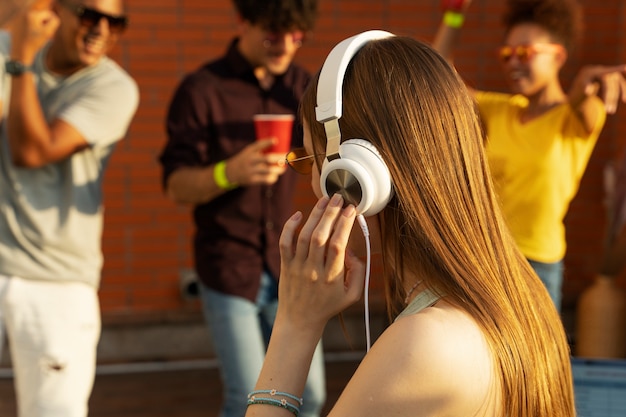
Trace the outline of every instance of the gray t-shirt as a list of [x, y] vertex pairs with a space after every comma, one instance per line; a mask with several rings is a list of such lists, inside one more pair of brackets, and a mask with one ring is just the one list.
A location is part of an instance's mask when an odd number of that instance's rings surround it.
[[18, 168], [11, 161], [5, 121], [9, 109], [10, 79], [3, 69], [10, 50], [10, 39], [7, 33], [0, 32], [0, 87], [2, 92], [3, 112], [0, 128], [0, 274], [38, 280], [83, 282], [98, 288], [102, 264], [101, 241], [103, 214], [101, 186], [106, 165], [116, 142], [124, 137], [138, 106], [139, 94], [136, 82], [111, 59], [104, 57], [95, 65], [79, 71], [67, 77], [60, 77], [47, 71], [44, 62], [46, 47], [37, 56], [33, 65], [39, 100], [48, 123], [60, 118], [83, 134], [90, 147], [62, 161], [39, 168]]

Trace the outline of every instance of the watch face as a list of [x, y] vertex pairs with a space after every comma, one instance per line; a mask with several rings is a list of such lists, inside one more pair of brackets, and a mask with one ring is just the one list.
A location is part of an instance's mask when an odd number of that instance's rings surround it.
[[13, 75], [20, 75], [29, 70], [29, 67], [18, 61], [10, 60], [5, 63], [5, 70], [8, 74]]

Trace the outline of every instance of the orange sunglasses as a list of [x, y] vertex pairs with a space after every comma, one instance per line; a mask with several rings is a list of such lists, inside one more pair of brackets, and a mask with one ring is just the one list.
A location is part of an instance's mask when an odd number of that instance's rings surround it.
[[307, 153], [306, 149], [303, 147], [301, 148], [296, 148], [292, 150], [286, 155], [285, 162], [287, 164], [294, 170], [300, 174], [307, 175], [311, 173], [315, 157], [323, 155], [324, 154], [315, 154], [311, 155]]
[[498, 49], [498, 56], [501, 62], [508, 63], [514, 55], [520, 62], [525, 63], [529, 62], [537, 53], [546, 52], [557, 52], [563, 49], [562, 45], [554, 43], [536, 43], [536, 44], [512, 46], [503, 46]]

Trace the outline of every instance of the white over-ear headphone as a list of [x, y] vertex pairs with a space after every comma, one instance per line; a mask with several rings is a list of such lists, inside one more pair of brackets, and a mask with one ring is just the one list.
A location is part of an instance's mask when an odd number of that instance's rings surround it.
[[317, 98], [316, 117], [317, 121], [324, 124], [327, 138], [326, 156], [320, 174], [321, 190], [326, 197], [337, 193], [341, 194], [346, 202], [354, 205], [358, 214], [370, 216], [379, 212], [387, 205], [393, 194], [392, 182], [389, 171], [376, 148], [368, 140], [352, 138], [342, 142], [338, 120], [342, 115], [342, 91], [343, 81], [348, 64], [359, 49], [369, 41], [395, 36], [387, 31], [374, 30], [364, 32], [344, 40], [335, 46], [328, 56], [321, 70], [317, 88]]

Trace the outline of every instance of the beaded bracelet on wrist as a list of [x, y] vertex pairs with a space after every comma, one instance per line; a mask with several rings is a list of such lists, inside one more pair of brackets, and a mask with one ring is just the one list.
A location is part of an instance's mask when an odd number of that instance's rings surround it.
[[260, 404], [269, 405], [280, 407], [285, 409], [291, 412], [296, 417], [298, 417], [300, 411], [298, 407], [290, 403], [284, 399], [280, 400], [271, 398], [257, 398], [253, 396], [247, 400], [248, 406]]
[[257, 390], [253, 391], [248, 394], [248, 399], [254, 398], [255, 395], [260, 394], [268, 394], [271, 396], [280, 396], [284, 397], [289, 398], [295, 401], [301, 406], [303, 405], [303, 398], [298, 397], [290, 393], [277, 391], [276, 389], [272, 389], [270, 390]]

